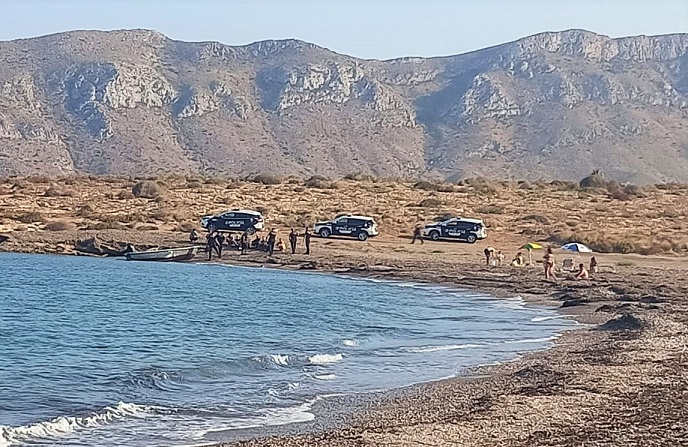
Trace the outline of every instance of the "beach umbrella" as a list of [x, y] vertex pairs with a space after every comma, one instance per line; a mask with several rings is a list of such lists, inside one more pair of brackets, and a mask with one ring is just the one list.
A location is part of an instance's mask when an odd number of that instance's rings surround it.
[[593, 252], [590, 248], [585, 245], [578, 243], [569, 243], [564, 245], [560, 248], [563, 250], [576, 252], [583, 253], [591, 253]]
[[542, 249], [543, 247], [539, 244], [531, 242], [520, 247], [520, 249], [533, 250]]
[[520, 249], [524, 249], [528, 250], [529, 261], [529, 265], [533, 265], [532, 254], [532, 250], [538, 250], [543, 248], [541, 245], [536, 243], [530, 242], [520, 247]]

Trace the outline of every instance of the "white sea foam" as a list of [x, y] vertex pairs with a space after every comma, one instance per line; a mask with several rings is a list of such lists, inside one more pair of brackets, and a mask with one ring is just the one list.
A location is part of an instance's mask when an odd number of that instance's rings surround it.
[[279, 426], [297, 423], [308, 422], [315, 419], [315, 415], [311, 412], [311, 408], [317, 399], [317, 398], [294, 407], [269, 409], [263, 410], [261, 416], [245, 420], [238, 421], [235, 423], [207, 430], [200, 434], [204, 438], [206, 434], [235, 430], [274, 426]]
[[136, 417], [141, 418], [154, 413], [157, 407], [142, 406], [131, 403], [120, 402], [115, 407], [106, 407], [99, 411], [83, 417], [61, 416], [48, 421], [14, 427], [0, 425], [0, 446], [5, 447], [36, 439], [55, 438], [80, 430], [98, 427], [126, 417]]
[[271, 355], [270, 357], [275, 364], [283, 366], [287, 366], [289, 363], [289, 357], [290, 356], [284, 355], [274, 354], [276, 355]]
[[551, 320], [556, 319], [565, 319], [569, 317], [565, 315], [555, 315], [553, 316], [549, 316], [535, 317], [530, 320], [533, 322], [539, 322]]
[[317, 380], [325, 381], [329, 381], [336, 380], [337, 378], [336, 374], [324, 374], [322, 375], [314, 375], [313, 377]]
[[339, 362], [343, 360], [342, 354], [317, 354], [308, 358], [309, 363], [314, 364], [330, 364]]
[[411, 348], [408, 349], [407, 352], [416, 353], [425, 353], [443, 351], [448, 351], [480, 347], [480, 345], [474, 344], [451, 344], [453, 345], [430, 346]]
[[342, 341], [342, 345], [349, 347], [354, 347], [359, 346], [359, 342], [357, 340], [353, 339], [346, 339]]
[[505, 342], [505, 343], [510, 344], [512, 343], [517, 344], [538, 343], [548, 342], [549, 341], [553, 341], [560, 337], [558, 335], [548, 337], [544, 338], [534, 338], [530, 339], [514, 340]]

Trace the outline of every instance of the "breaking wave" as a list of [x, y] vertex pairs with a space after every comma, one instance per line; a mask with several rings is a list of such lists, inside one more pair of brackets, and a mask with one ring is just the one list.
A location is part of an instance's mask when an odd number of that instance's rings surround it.
[[99, 427], [120, 419], [131, 417], [142, 418], [163, 409], [161, 407], [143, 406], [132, 403], [119, 402], [116, 406], [109, 406], [83, 417], [69, 416], [61, 416], [48, 421], [41, 422], [15, 427], [0, 425], [0, 446], [5, 447], [37, 439], [56, 438], [77, 431]]
[[448, 351], [480, 347], [480, 345], [474, 344], [451, 344], [453, 345], [430, 346], [411, 348], [407, 349], [407, 352], [414, 353], [425, 353], [443, 351]]
[[318, 354], [308, 358], [309, 363], [318, 365], [325, 364], [329, 364], [336, 363], [343, 360], [342, 354]]

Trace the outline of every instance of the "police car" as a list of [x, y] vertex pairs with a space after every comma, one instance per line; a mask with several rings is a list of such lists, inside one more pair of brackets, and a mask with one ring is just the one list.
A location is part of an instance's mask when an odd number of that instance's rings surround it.
[[264, 228], [264, 219], [260, 212], [249, 210], [245, 210], [235, 209], [216, 215], [203, 216], [201, 219], [201, 226], [211, 232], [219, 230], [220, 231], [247, 232], [250, 235]]
[[442, 238], [447, 238], [464, 240], [470, 243], [474, 243], [480, 239], [485, 239], [487, 235], [485, 224], [482, 220], [465, 218], [451, 218], [446, 220], [426, 225], [423, 230], [423, 237], [436, 241]]
[[361, 241], [364, 241], [371, 237], [378, 235], [378, 231], [376, 222], [372, 217], [351, 215], [341, 215], [330, 221], [317, 222], [314, 226], [313, 232], [323, 238], [329, 237], [332, 235], [354, 237]]

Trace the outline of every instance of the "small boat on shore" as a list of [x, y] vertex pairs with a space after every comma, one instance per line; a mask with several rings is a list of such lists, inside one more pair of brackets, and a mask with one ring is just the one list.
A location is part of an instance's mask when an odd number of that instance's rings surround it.
[[187, 261], [194, 258], [198, 250], [198, 246], [193, 246], [189, 247], [184, 247], [155, 250], [125, 253], [127, 260], [136, 261], [166, 261], [170, 262], [177, 261]]

